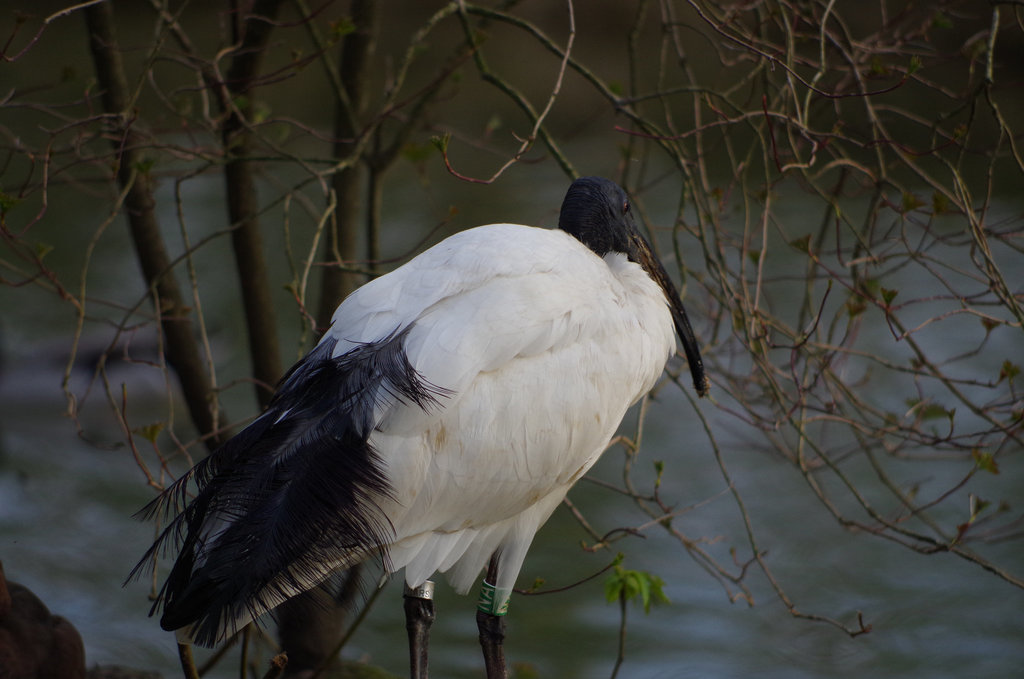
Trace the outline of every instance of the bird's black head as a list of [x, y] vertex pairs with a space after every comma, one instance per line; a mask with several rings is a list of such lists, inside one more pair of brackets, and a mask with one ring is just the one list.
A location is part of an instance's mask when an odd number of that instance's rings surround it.
[[610, 252], [624, 253], [632, 261], [640, 265], [663, 290], [689, 365], [695, 388], [702, 397], [707, 393], [708, 383], [696, 339], [677, 290], [662, 265], [654, 255], [650, 245], [638, 230], [631, 214], [629, 199], [625, 191], [613, 181], [599, 177], [584, 177], [573, 181], [562, 204], [559, 220], [559, 228], [572, 235], [599, 256], [603, 257]]
[[614, 182], [600, 177], [582, 177], [572, 183], [562, 204], [558, 227], [572, 235], [601, 257], [610, 252], [621, 252], [627, 254], [632, 261], [639, 261], [634, 241], [638, 233], [632, 218], [628, 196], [623, 189]]

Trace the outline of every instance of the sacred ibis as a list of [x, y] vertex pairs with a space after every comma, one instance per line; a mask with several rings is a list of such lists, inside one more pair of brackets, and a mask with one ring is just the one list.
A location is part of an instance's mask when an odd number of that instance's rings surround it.
[[626, 193], [613, 181], [588, 176], [572, 183], [562, 205], [557, 230], [503, 223], [481, 226], [451, 236], [394, 271], [362, 286], [340, 304], [322, 341], [285, 376], [266, 412], [172, 485], [146, 509], [174, 517], [136, 570], [168, 546], [179, 551], [161, 592], [163, 627], [210, 646], [282, 602], [324, 581], [333, 572], [376, 557], [390, 574], [404, 569], [413, 677], [426, 677], [426, 635], [433, 614], [430, 577], [440, 570], [462, 594], [488, 569], [477, 617], [489, 677], [505, 677], [502, 616], [532, 538], [577, 480], [598, 460], [629, 407], [652, 389], [681, 338], [697, 392], [703, 395], [708, 387], [697, 343], [677, 291], [634, 223]]

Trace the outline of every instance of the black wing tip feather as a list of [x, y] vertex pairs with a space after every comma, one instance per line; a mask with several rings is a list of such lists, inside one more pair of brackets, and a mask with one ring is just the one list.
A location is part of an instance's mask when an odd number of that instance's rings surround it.
[[[212, 614], [190, 616], [186, 611], [164, 612], [160, 620], [161, 628], [167, 631], [183, 631], [194, 644], [209, 648], [229, 639], [246, 625], [237, 623], [244, 614], [246, 621], [250, 620], [258, 626], [262, 626], [268, 617], [281, 624], [282, 612], [280, 608], [273, 608], [267, 611], [251, 608], [244, 611], [241, 605], [230, 610], [219, 611]], [[293, 617], [311, 609], [336, 610], [339, 603], [351, 606], [361, 597], [363, 602], [369, 601], [371, 579], [360, 564], [332, 574], [321, 583], [313, 596], [306, 597], [299, 608], [291, 611], [289, 615]], [[342, 597], [344, 592], [356, 592], [358, 597]], [[282, 635], [287, 632], [282, 626], [279, 630]]]
[[[153, 499], [131, 516], [135, 519], [146, 522], [156, 520], [168, 522], [124, 581], [123, 586], [155, 570], [158, 558], [176, 550], [181, 551], [187, 539], [187, 509], [192, 506], [188, 499], [188, 483], [204, 476], [210, 457], [195, 465], [163, 490]], [[150, 612], [152, 616], [163, 597], [159, 597]]]
[[[334, 568], [350, 566], [377, 554], [387, 570], [387, 545], [395, 532], [378, 501], [390, 496], [391, 488], [369, 437], [378, 423], [372, 421], [376, 410], [387, 398], [427, 409], [449, 392], [427, 382], [409, 362], [402, 346], [408, 327], [377, 342], [360, 344], [338, 357], [331, 356], [338, 341], [327, 338], [285, 376], [267, 411], [141, 510], [139, 515], [152, 518], [178, 512], [131, 574], [135, 577], [154, 564], [160, 552], [174, 548], [181, 550], [150, 613], [162, 609], [161, 626], [168, 630], [184, 629], [197, 645], [213, 646], [232, 632], [240, 619], [254, 619], [296, 593], [324, 581]], [[186, 491], [190, 480], [199, 490], [189, 502]], [[225, 522], [212, 530], [209, 520]]]

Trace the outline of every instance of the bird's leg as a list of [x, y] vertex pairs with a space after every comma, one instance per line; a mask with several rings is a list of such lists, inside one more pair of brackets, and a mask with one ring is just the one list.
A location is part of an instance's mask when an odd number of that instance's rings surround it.
[[406, 624], [409, 640], [410, 662], [410, 673], [411, 679], [428, 679], [428, 657], [429, 629], [436, 616], [433, 599], [434, 583], [428, 580], [415, 589], [406, 585], [403, 593]]
[[503, 596], [499, 602], [496, 590], [498, 556], [495, 554], [490, 561], [487, 574], [484, 580], [476, 615], [480, 642], [483, 652], [487, 679], [506, 679], [507, 673], [503, 649], [503, 642], [505, 635], [505, 626], [504, 617], [507, 612], [508, 599]]
[[476, 615], [479, 632], [479, 637], [483, 652], [487, 679], [506, 679], [507, 675], [502, 643], [505, 635], [504, 617], [487, 613], [478, 609]]

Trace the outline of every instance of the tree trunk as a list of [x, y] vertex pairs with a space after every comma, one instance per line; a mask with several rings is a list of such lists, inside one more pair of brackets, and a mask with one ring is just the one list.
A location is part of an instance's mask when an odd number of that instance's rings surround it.
[[[364, 108], [377, 27], [377, 9], [374, 0], [354, 0], [351, 7], [355, 30], [346, 37], [341, 51], [339, 72], [347, 101], [338, 101], [335, 109], [334, 146], [334, 157], [342, 158], [351, 153], [355, 140], [362, 133], [359, 117]], [[329, 261], [338, 265], [363, 259], [359, 251], [359, 219], [361, 211], [361, 164], [356, 163], [336, 173], [332, 183], [337, 199], [336, 217], [328, 230], [326, 247]], [[316, 321], [322, 329], [329, 325], [332, 313], [341, 300], [365, 281], [362, 275], [344, 271], [336, 266], [330, 266], [325, 269], [321, 285], [321, 299]]]
[[242, 16], [236, 14], [235, 43], [240, 45], [229, 70], [226, 84], [232, 98], [222, 132], [223, 144], [226, 158], [225, 175], [229, 217], [232, 228], [232, 243], [240, 283], [249, 341], [252, 375], [256, 383], [256, 396], [262, 409], [268, 404], [281, 373], [281, 367], [276, 320], [259, 223], [259, 205], [251, 159], [252, 134], [247, 125], [253, 109], [251, 93], [272, 27], [271, 20], [276, 16], [280, 0], [256, 0], [250, 12]]
[[126, 111], [129, 93], [113, 22], [112, 3], [99, 3], [86, 8], [86, 21], [90, 36], [90, 46], [105, 111], [110, 115], [113, 144], [117, 156], [117, 175], [120, 186], [128, 188], [124, 205], [135, 252], [160, 320], [166, 362], [178, 376], [193, 423], [211, 450], [222, 442], [222, 422], [215, 421], [213, 404], [215, 398], [189, 318], [189, 305], [185, 303], [175, 278], [156, 217], [152, 178], [146, 169], [142, 150], [146, 142], [130, 122], [136, 117]]

